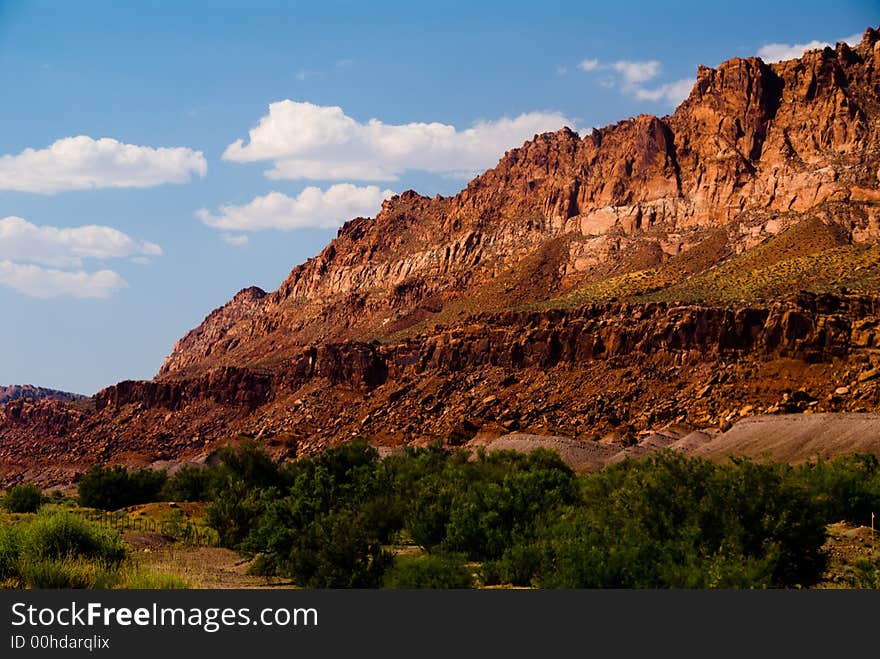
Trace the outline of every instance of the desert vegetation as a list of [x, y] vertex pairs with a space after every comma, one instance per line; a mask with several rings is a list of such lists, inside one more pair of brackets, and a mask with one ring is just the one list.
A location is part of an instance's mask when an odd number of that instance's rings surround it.
[[[95, 467], [79, 483], [78, 504], [107, 509], [169, 499], [202, 503], [172, 504], [178, 530], [185, 528], [179, 504], [199, 511], [199, 523], [212, 528], [216, 542], [250, 559], [250, 572], [307, 588], [457, 588], [480, 587], [602, 588], [798, 588], [826, 584], [830, 558], [826, 545], [829, 524], [866, 525], [880, 505], [880, 462], [872, 455], [853, 455], [796, 466], [736, 459], [722, 465], [666, 451], [638, 461], [628, 460], [594, 473], [576, 474], [553, 452], [540, 448], [529, 453], [501, 451], [471, 453], [439, 447], [411, 448], [383, 459], [366, 441], [354, 441], [313, 456], [278, 463], [253, 440], [222, 449], [211, 466], [182, 468], [173, 474]], [[171, 574], [150, 574], [133, 562], [117, 531], [95, 525], [45, 502], [39, 513], [10, 513], [0, 535], [0, 579], [12, 587], [171, 587], [184, 585]], [[836, 586], [874, 588], [880, 581], [880, 562], [874, 553], [850, 561]], [[31, 509], [36, 488], [15, 487], [6, 494], [6, 503]]]
[[125, 588], [129, 589], [186, 587], [186, 583], [169, 575], [157, 575], [140, 569], [129, 558], [128, 551], [119, 533], [95, 525], [67, 512], [46, 510], [22, 519], [8, 520], [0, 529], [0, 583], [7, 587], [18, 588]]

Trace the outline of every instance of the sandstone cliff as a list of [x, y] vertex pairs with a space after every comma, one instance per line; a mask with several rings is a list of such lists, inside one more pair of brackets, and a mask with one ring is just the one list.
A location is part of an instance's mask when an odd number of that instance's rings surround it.
[[93, 461], [140, 463], [199, 456], [229, 436], [261, 436], [281, 455], [313, 452], [360, 434], [385, 447], [440, 440], [454, 444], [516, 431], [566, 436], [576, 441], [627, 441], [662, 424], [720, 428], [742, 416], [788, 412], [878, 411], [880, 400], [880, 36], [869, 28], [859, 46], [810, 51], [799, 59], [769, 65], [756, 58], [731, 60], [714, 69], [701, 67], [689, 98], [668, 117], [639, 116], [581, 137], [570, 130], [536, 136], [450, 198], [426, 198], [410, 190], [386, 202], [377, 217], [350, 220], [321, 254], [294, 269], [276, 292], [246, 288], [178, 342], [152, 382], [122, 382], [77, 405], [17, 399], [0, 408], [0, 480], [67, 480]]
[[[689, 98], [672, 115], [664, 118], [642, 115], [582, 137], [567, 129], [544, 135], [506, 154], [495, 168], [476, 178], [455, 197], [430, 199], [409, 191], [388, 201], [375, 219], [357, 218], [340, 229], [338, 237], [320, 255], [295, 269], [276, 292], [263, 296], [248, 288], [179, 342], [160, 370], [160, 377], [220, 365], [258, 364], [289, 348], [320, 341], [384, 339], [428, 320], [459, 300], [470, 299], [498, 276], [525, 269], [529, 272], [488, 301], [498, 310], [555, 297], [580, 282], [616, 271], [654, 266], [692, 249], [705, 250], [710, 230], [721, 229], [734, 250], [742, 252], [808, 217], [841, 226], [848, 242], [874, 242], [880, 235], [880, 49], [877, 32], [869, 28], [858, 48], [845, 45], [807, 52], [802, 59], [767, 65], [757, 58], [728, 60], [716, 69], [701, 67]], [[707, 267], [722, 255], [708, 254]]]

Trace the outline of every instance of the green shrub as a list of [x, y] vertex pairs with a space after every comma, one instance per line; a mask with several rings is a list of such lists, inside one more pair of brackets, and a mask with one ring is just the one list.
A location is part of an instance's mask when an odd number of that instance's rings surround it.
[[489, 562], [483, 566], [483, 581], [487, 584], [508, 584], [525, 587], [534, 585], [534, 578], [541, 566], [544, 555], [535, 544], [518, 543], [507, 548], [498, 561]]
[[38, 510], [43, 500], [42, 492], [39, 488], [32, 484], [25, 483], [14, 486], [8, 489], [5, 497], [3, 501], [3, 506], [12, 513], [33, 513]]
[[118, 532], [102, 528], [71, 514], [54, 512], [38, 515], [31, 521], [19, 527], [18, 539], [22, 556], [40, 559], [63, 559], [71, 557], [80, 557], [98, 561], [108, 564], [119, 564], [124, 558], [126, 553], [124, 544]]
[[79, 558], [51, 559], [28, 557], [21, 560], [19, 567], [20, 580], [27, 588], [54, 589], [103, 589], [112, 588], [117, 579], [117, 569], [113, 566], [108, 567], [97, 562]]
[[206, 524], [217, 531], [222, 546], [234, 548], [239, 546], [252, 531], [257, 524], [265, 509], [265, 504], [261, 491], [252, 489], [243, 481], [233, 478], [230, 474], [218, 490], [214, 501], [206, 507], [205, 516]]
[[166, 482], [161, 493], [161, 499], [169, 501], [207, 501], [211, 499], [217, 482], [216, 471], [208, 468], [185, 466], [175, 472]]
[[145, 469], [130, 471], [123, 466], [103, 467], [95, 464], [83, 477], [78, 484], [78, 498], [80, 505], [105, 510], [115, 510], [129, 506], [157, 501], [168, 477], [164, 470]]
[[290, 575], [298, 585], [308, 588], [374, 588], [381, 585], [384, 573], [393, 561], [392, 555], [383, 550], [372, 529], [368, 528], [361, 516], [347, 509], [320, 517], [294, 536], [286, 559], [282, 558], [279, 563], [280, 573]]
[[584, 504], [546, 522], [532, 545], [544, 558], [532, 578], [537, 585], [548, 588], [617, 587], [675, 587], [679, 588], [808, 586], [820, 579], [827, 560], [821, 548], [825, 538], [824, 520], [806, 490], [790, 480], [790, 468], [739, 460], [730, 466], [721, 466], [667, 452], [637, 463], [623, 463], [584, 479]]
[[229, 445], [222, 447], [217, 453], [217, 458], [219, 462], [220, 480], [226, 480], [230, 479], [241, 481], [249, 487], [261, 489], [280, 485], [279, 465], [260, 444], [252, 440], [247, 440], [235, 446]]
[[464, 563], [464, 557], [460, 555], [444, 555], [437, 554], [412, 557], [399, 557], [385, 575], [383, 584], [385, 588], [394, 589], [460, 589], [472, 587], [473, 579], [470, 570]]
[[112, 588], [117, 589], [146, 590], [158, 590], [187, 589], [192, 586], [185, 580], [172, 574], [150, 572], [131, 565], [124, 565], [115, 575], [115, 579]]
[[[299, 585], [318, 588], [377, 587], [392, 558], [381, 547], [403, 525], [399, 499], [393, 495], [392, 474], [378, 468], [378, 453], [364, 441], [355, 441], [329, 450], [318, 456], [302, 459], [287, 465], [279, 472], [282, 486], [250, 491], [259, 505], [247, 514], [240, 514], [228, 498], [219, 498], [209, 508], [208, 523], [228, 538], [240, 537], [244, 531], [250, 530], [241, 547], [260, 556], [255, 568], [261, 574], [281, 574], [292, 577]], [[247, 503], [247, 486], [239, 480], [242, 490], [234, 500]]]
[[15, 579], [18, 575], [18, 563], [21, 553], [21, 547], [20, 530], [18, 525], [8, 525], [10, 526], [0, 527], [0, 582], [11, 579]]
[[816, 464], [800, 466], [795, 472], [793, 478], [810, 492], [827, 523], [833, 523], [844, 520], [854, 524], [864, 525], [868, 523], [872, 512], [880, 513], [880, 462], [875, 455], [861, 455], [839, 456], [831, 461], [820, 461]]
[[41, 512], [35, 518], [0, 529], [0, 580], [15, 587], [56, 588], [107, 588], [112, 586], [113, 578], [126, 556], [125, 546], [118, 534], [99, 527], [67, 513]]
[[527, 455], [511, 451], [480, 453], [475, 461], [448, 460], [441, 469], [421, 479], [412, 500], [407, 519], [408, 530], [416, 543], [429, 551], [439, 547], [445, 552], [464, 553], [473, 560], [490, 560], [499, 558], [515, 539], [531, 535], [538, 518], [578, 499], [577, 481], [573, 473], [555, 453], [541, 449]]

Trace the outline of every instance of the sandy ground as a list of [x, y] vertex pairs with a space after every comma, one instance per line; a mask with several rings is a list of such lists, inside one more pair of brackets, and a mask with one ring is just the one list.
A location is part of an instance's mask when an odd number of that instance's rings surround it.
[[872, 453], [880, 455], [880, 415], [864, 413], [820, 413], [761, 416], [750, 417], [740, 420], [729, 430], [708, 443], [694, 450], [691, 454], [717, 460], [724, 459], [729, 455], [741, 455], [758, 459], [767, 458], [782, 462], [796, 463], [820, 457], [827, 458], [842, 454], [861, 453]]
[[493, 439], [471, 441], [466, 445], [473, 450], [481, 447], [488, 451], [507, 449], [527, 452], [542, 447], [558, 451], [563, 460], [576, 471], [592, 470], [630, 458], [640, 458], [660, 450], [671, 449], [716, 461], [724, 461], [732, 455], [794, 463], [855, 453], [872, 453], [880, 456], [880, 414], [856, 413], [818, 413], [813, 414], [764, 415], [742, 418], [726, 432], [710, 429], [687, 431], [677, 428], [666, 428], [647, 433], [635, 444], [625, 447], [618, 445], [559, 436], [513, 433]]

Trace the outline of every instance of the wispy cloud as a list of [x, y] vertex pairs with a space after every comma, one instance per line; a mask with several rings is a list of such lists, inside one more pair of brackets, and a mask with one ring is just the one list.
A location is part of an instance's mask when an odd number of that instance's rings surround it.
[[249, 239], [247, 235], [241, 234], [229, 234], [225, 233], [221, 235], [222, 240], [228, 244], [235, 247], [243, 247], [249, 244]]
[[656, 60], [638, 61], [619, 60], [610, 64], [609, 67], [621, 75], [625, 84], [629, 85], [633, 85], [651, 80], [657, 76], [661, 70], [661, 66], [660, 62]]
[[[246, 205], [240, 206], [228, 205], [220, 207], [219, 212], [214, 214], [205, 209], [198, 210], [195, 215], [206, 225], [228, 232], [271, 230], [282, 230], [286, 231], [310, 227], [321, 228], [334, 228], [355, 217], [374, 215], [379, 209], [383, 200], [390, 198], [395, 193], [388, 189], [382, 190], [377, 186], [359, 187], [349, 183], [342, 183], [331, 186], [326, 191], [314, 186], [307, 187], [295, 197], [276, 192], [256, 197]], [[223, 236], [227, 242], [241, 240], [234, 236]], [[236, 241], [229, 244], [241, 244]]]
[[183, 147], [159, 148], [126, 144], [110, 138], [93, 139], [87, 136], [62, 138], [43, 150], [29, 148], [16, 155], [0, 156], [0, 190], [7, 190], [51, 194], [62, 191], [101, 188], [146, 188], [168, 183], [186, 183], [193, 175], [204, 176], [207, 171], [207, 164], [202, 152]]
[[[836, 45], [829, 42], [817, 40], [813, 40], [808, 42], [796, 44], [778, 43], [774, 43], [766, 44], [758, 49], [757, 55], [768, 63], [773, 63], [786, 60], [800, 58], [805, 51], [823, 48]], [[854, 46], [861, 42], [862, 35], [858, 33], [838, 40], [845, 42], [850, 46]]]
[[689, 78], [663, 84], [655, 88], [635, 88], [635, 97], [640, 100], [657, 101], [664, 100], [675, 106], [679, 104], [688, 97], [695, 82], [694, 79]]
[[578, 65], [579, 70], [590, 73], [601, 72], [605, 76], [599, 79], [600, 86], [607, 88], [617, 87], [624, 93], [643, 101], [662, 101], [676, 106], [687, 97], [694, 83], [694, 79], [685, 79], [664, 83], [655, 87], [646, 87], [645, 83], [653, 80], [659, 76], [662, 70], [662, 64], [657, 60], [620, 60], [604, 63], [595, 58], [583, 59]]
[[600, 65], [600, 61], [597, 59], [584, 59], [578, 64], [578, 68], [583, 71], [587, 72], [591, 72], [597, 70]]
[[272, 161], [273, 167], [264, 174], [271, 179], [353, 180], [366, 181], [395, 181], [404, 171], [417, 170], [441, 174], [465, 170], [482, 170], [493, 165], [506, 150], [518, 146], [538, 133], [557, 130], [565, 126], [575, 128], [574, 121], [559, 112], [531, 112], [514, 117], [478, 122], [463, 131], [450, 124], [434, 123], [387, 124], [376, 118], [363, 123], [345, 114], [342, 108], [287, 100], [270, 104], [269, 111], [249, 133], [249, 142], [239, 139], [226, 148], [222, 159], [237, 162]]

